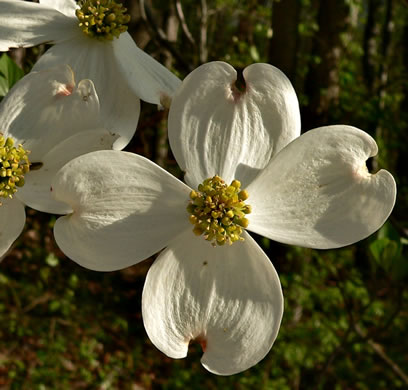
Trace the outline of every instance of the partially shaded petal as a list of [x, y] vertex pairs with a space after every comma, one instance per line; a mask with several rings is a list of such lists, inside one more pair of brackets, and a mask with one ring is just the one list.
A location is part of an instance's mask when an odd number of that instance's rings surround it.
[[248, 229], [272, 239], [285, 243], [323, 249], [345, 246], [366, 238], [382, 226], [393, 209], [396, 196], [396, 185], [391, 173], [381, 170], [375, 174], [369, 174], [364, 161], [377, 154], [377, 144], [367, 133], [353, 127], [340, 125], [319, 128], [309, 131], [294, 141], [278, 154], [260, 176], [248, 187], [249, 197], [247, 202], [252, 205], [253, 211], [248, 217], [250, 221]]
[[155, 104], [161, 104], [162, 100], [166, 100], [174, 94], [177, 88], [181, 85], [181, 81], [171, 72], [152, 57], [139, 48], [137, 46], [131, 36], [126, 32], [121, 34], [119, 38], [113, 42], [114, 54], [128, 83], [138, 97], [144, 101]]
[[81, 80], [76, 88], [75, 84], [74, 75], [70, 67], [66, 65], [61, 65], [46, 71], [30, 73], [17, 83], [3, 100], [0, 106], [0, 118], [3, 133], [7, 136], [13, 137], [17, 143], [23, 144], [26, 149], [30, 150], [30, 162], [40, 161], [43, 155], [64, 139], [76, 133], [91, 128], [100, 126], [99, 109], [99, 103], [93, 83], [89, 80]]
[[145, 259], [165, 247], [172, 238], [184, 230], [190, 228], [186, 209], [190, 190], [187, 186], [147, 159], [131, 153], [116, 151], [99, 151], [78, 157], [67, 164], [59, 171], [52, 185], [54, 195], [57, 200], [70, 204], [74, 213], [58, 219], [54, 228], [56, 242], [66, 255], [84, 267], [101, 271], [111, 271], [127, 267]]
[[0, 198], [0, 202], [3, 204], [0, 207], [0, 258], [4, 255], [13, 243], [18, 237], [22, 231], [24, 227], [26, 218], [24, 206], [17, 198], [9, 199]]
[[78, 80], [89, 79], [93, 81], [100, 101], [101, 110], [100, 112], [102, 125], [113, 133], [117, 133], [121, 136], [116, 142], [114, 148], [120, 150], [126, 146], [135, 133], [140, 111], [140, 103], [139, 99], [128, 86], [113, 54], [112, 42], [101, 42], [87, 37], [83, 34], [77, 39], [62, 43], [54, 46], [47, 51], [34, 66], [34, 70], [46, 69], [61, 64], [67, 64], [71, 66]]
[[194, 188], [205, 179], [218, 174], [228, 183], [235, 179], [240, 180], [245, 188], [276, 153], [300, 134], [300, 116], [297, 98], [291, 83], [281, 71], [269, 64], [254, 64], [246, 68], [243, 73], [246, 84], [246, 92], [239, 92], [235, 86], [237, 75], [235, 69], [223, 62], [213, 62], [201, 66], [187, 76], [172, 102], [169, 114], [169, 137], [171, 148], [181, 168], [186, 171], [185, 181]]
[[258, 363], [270, 350], [277, 336], [283, 312], [283, 297], [278, 276], [272, 264], [265, 254], [248, 234], [244, 233], [245, 241], [223, 246], [214, 247], [202, 238], [194, 236], [192, 232], [186, 232], [171, 243], [161, 254], [149, 270], [143, 291], [142, 302], [143, 318], [146, 330], [151, 340], [162, 352], [173, 358], [184, 358], [187, 354], [189, 342], [195, 339], [202, 344], [204, 353], [201, 361], [205, 368], [214, 373], [222, 375], [231, 375], [242, 371]]
[[26, 1], [6, 0], [0, 0], [0, 51], [7, 51], [11, 48], [24, 47], [30, 47], [42, 43], [54, 43], [63, 41], [78, 35], [79, 30], [73, 18], [69, 18], [63, 14], [47, 6]]
[[40, 0], [40, 4], [46, 5], [47, 7], [52, 8], [62, 13], [67, 16], [72, 17], [74, 17], [76, 8], [78, 8], [76, 2], [73, 0]]
[[113, 135], [104, 129], [95, 129], [76, 134], [58, 144], [52, 149], [38, 162], [41, 166], [25, 175], [25, 185], [18, 190], [17, 195], [19, 199], [32, 208], [40, 211], [57, 214], [67, 214], [73, 211], [71, 207], [66, 203], [57, 201], [50, 190], [53, 178], [60, 168], [61, 168], [68, 162], [76, 157], [94, 151], [111, 149], [118, 136]]

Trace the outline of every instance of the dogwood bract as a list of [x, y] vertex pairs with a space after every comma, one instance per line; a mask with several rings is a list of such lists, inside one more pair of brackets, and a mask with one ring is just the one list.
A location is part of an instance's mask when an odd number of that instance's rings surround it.
[[121, 148], [128, 143], [139, 119], [140, 107], [139, 98], [149, 103], [158, 104], [172, 95], [181, 82], [177, 77], [155, 60], [137, 47], [130, 35], [126, 31], [129, 18], [121, 4], [113, 0], [92, 0], [80, 1], [78, 6], [74, 0], [41, 0], [39, 4], [26, 1], [0, 0], [0, 51], [6, 51], [14, 47], [28, 47], [44, 43], [54, 43], [53, 47], [46, 51], [35, 65], [34, 70], [47, 69], [59, 64], [69, 64], [74, 71], [78, 79], [92, 79], [100, 100], [104, 126], [124, 137]]
[[74, 213], [57, 220], [54, 230], [57, 243], [68, 256], [83, 266], [97, 270], [115, 270], [139, 262], [164, 248], [148, 272], [142, 299], [143, 320], [150, 339], [165, 354], [174, 358], [186, 357], [190, 340], [198, 340], [203, 348], [202, 364], [211, 372], [223, 375], [238, 373], [259, 362], [270, 350], [278, 333], [283, 311], [283, 298], [280, 283], [273, 265], [247, 231], [252, 231], [281, 242], [316, 248], [336, 248], [359, 241], [377, 230], [389, 215], [395, 202], [396, 188], [394, 178], [384, 169], [373, 175], [367, 171], [365, 160], [378, 152], [375, 141], [361, 130], [348, 126], [328, 126], [309, 131], [300, 137], [300, 114], [296, 95], [288, 79], [278, 69], [266, 64], [254, 64], [244, 70], [245, 87], [236, 88], [236, 71], [228, 64], [216, 62], [201, 66], [187, 77], [173, 99], [169, 115], [169, 141], [176, 160], [185, 172], [186, 185], [147, 159], [137, 155], [116, 151], [100, 151], [77, 158], [65, 165], [57, 175], [53, 184], [53, 192], [57, 199], [71, 204]]
[[71, 211], [70, 206], [57, 201], [51, 196], [50, 189], [52, 176], [69, 160], [82, 154], [101, 149], [110, 149], [118, 137], [102, 127], [100, 123], [98, 98], [91, 80], [82, 80], [76, 86], [73, 73], [69, 66], [64, 65], [47, 71], [33, 72], [27, 75], [15, 85], [0, 104], [0, 257], [4, 254], [21, 232], [25, 223], [24, 204], [44, 212], [63, 214]]

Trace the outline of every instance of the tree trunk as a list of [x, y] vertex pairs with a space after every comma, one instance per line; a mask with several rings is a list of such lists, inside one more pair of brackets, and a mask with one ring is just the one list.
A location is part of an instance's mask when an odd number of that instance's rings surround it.
[[328, 124], [329, 114], [329, 109], [338, 103], [339, 91], [338, 77], [339, 75], [339, 62], [343, 49], [341, 39], [341, 34], [346, 30], [348, 25], [349, 7], [346, 0], [321, 0], [318, 13], [318, 22], [319, 30], [315, 37], [312, 53], [312, 59], [318, 59], [311, 64], [306, 79], [305, 91], [309, 101], [305, 109], [302, 117], [306, 128], [312, 128]]
[[297, 0], [283, 0], [278, 2], [273, 2], [272, 21], [272, 27], [273, 35], [270, 42], [268, 57], [268, 62], [277, 67], [287, 75], [289, 79], [293, 81], [296, 75], [297, 56], [298, 48], [298, 28], [300, 9], [300, 2]]

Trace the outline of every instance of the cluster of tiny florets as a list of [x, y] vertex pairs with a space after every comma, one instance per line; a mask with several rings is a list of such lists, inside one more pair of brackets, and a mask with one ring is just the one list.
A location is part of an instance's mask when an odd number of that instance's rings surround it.
[[18, 145], [18, 148], [14, 147], [14, 142], [12, 138], [5, 138], [0, 132], [0, 198], [12, 198], [13, 194], [17, 191], [17, 187], [22, 187], [24, 184], [24, 176], [29, 170], [28, 152], [23, 149], [22, 145]]
[[219, 245], [230, 244], [234, 242], [244, 240], [241, 236], [244, 230], [248, 225], [249, 221], [245, 216], [251, 212], [251, 206], [246, 205], [244, 201], [248, 198], [248, 191], [240, 189], [241, 183], [237, 180], [233, 180], [231, 184], [227, 185], [219, 176], [215, 176], [206, 180], [198, 186], [198, 191], [191, 191], [190, 196], [190, 201], [186, 209], [190, 215], [189, 220], [194, 225], [193, 232], [197, 235], [204, 235], [205, 239]]
[[79, 25], [83, 32], [90, 37], [102, 40], [112, 40], [119, 37], [119, 35], [127, 30], [126, 24], [130, 21], [130, 16], [126, 14], [127, 9], [122, 4], [118, 4], [113, 0], [88, 0], [80, 2], [81, 8], [76, 10], [76, 15], [79, 21]]

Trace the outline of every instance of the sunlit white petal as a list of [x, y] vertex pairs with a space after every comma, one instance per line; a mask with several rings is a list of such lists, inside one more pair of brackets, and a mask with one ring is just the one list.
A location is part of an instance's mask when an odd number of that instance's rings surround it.
[[121, 71], [124, 75], [133, 91], [138, 96], [144, 101], [155, 104], [161, 104], [162, 100], [172, 96], [180, 85], [181, 81], [171, 72], [152, 57], [142, 50], [138, 48], [131, 36], [126, 32], [120, 35], [119, 39], [114, 41], [113, 49], [117, 62], [121, 67]]
[[156, 346], [167, 355], [174, 358], [181, 358], [187, 355], [189, 342], [195, 338], [203, 345], [204, 353], [201, 362], [209, 371], [222, 375], [230, 375], [244, 370], [258, 363], [268, 352], [277, 336], [283, 312], [283, 298], [279, 279], [273, 266], [265, 254], [249, 235], [245, 234], [245, 241], [236, 243], [231, 246], [213, 247], [201, 237], [196, 237], [190, 232], [186, 232], [171, 243], [162, 253], [149, 270], [143, 291], [142, 302], [143, 319], [148, 336]]
[[349, 126], [328, 126], [309, 131], [282, 150], [264, 171], [248, 188], [253, 212], [249, 215], [250, 223], [248, 229], [275, 240], [286, 243], [321, 249], [341, 247], [358, 241], [367, 237], [380, 228], [388, 217], [395, 203], [396, 191], [396, 184], [391, 174], [384, 170], [372, 174], [368, 173], [365, 162], [368, 158], [377, 154], [377, 146], [374, 140], [365, 132]]
[[76, 87], [72, 71], [66, 64], [47, 71], [35, 72], [30, 73], [20, 80], [4, 99], [0, 106], [0, 117], [4, 135], [13, 137], [17, 143], [23, 144], [26, 149], [30, 151], [30, 162], [40, 161], [43, 155], [60, 142], [75, 133], [100, 126], [99, 109], [99, 102], [93, 84], [90, 80], [82, 80]]
[[300, 116], [297, 98], [291, 83], [281, 71], [269, 64], [254, 64], [246, 68], [243, 73], [246, 85], [245, 92], [239, 92], [235, 86], [237, 75], [235, 69], [223, 62], [213, 62], [201, 66], [188, 75], [173, 99], [169, 114], [169, 138], [171, 147], [178, 163], [186, 173], [185, 180], [194, 188], [206, 178], [218, 175], [228, 182], [238, 179], [247, 186], [276, 153], [300, 134]]
[[67, 216], [59, 218], [55, 224], [54, 233], [58, 245], [67, 256], [86, 268], [103, 271], [117, 270], [129, 266], [147, 258], [167, 245], [172, 238], [186, 229], [191, 229], [186, 208], [190, 189], [184, 184], [158, 166], [147, 159], [131, 153], [116, 151], [99, 151], [78, 157], [64, 166], [57, 174], [52, 186], [54, 195], [57, 200], [70, 204], [74, 212]]
[[53, 8], [58, 11], [69, 17], [74, 17], [75, 15], [75, 10], [77, 7], [76, 2], [73, 0], [39, 0], [40, 4], [46, 5], [48, 7]]
[[80, 31], [73, 18], [69, 18], [65, 15], [47, 6], [26, 1], [6, 0], [0, 0], [0, 51], [7, 51], [11, 48], [24, 47], [30, 47], [44, 42], [53, 43], [60, 42], [78, 36]]
[[24, 227], [26, 218], [25, 213], [24, 206], [17, 198], [9, 199], [0, 198], [2, 204], [0, 207], [0, 258], [4, 255], [13, 243], [18, 237], [22, 231]]
[[19, 189], [16, 196], [27, 205], [40, 211], [58, 214], [67, 214], [73, 211], [71, 207], [67, 203], [56, 201], [50, 190], [53, 179], [57, 171], [61, 168], [68, 162], [78, 156], [97, 150], [107, 150], [111, 149], [117, 137], [104, 129], [95, 129], [73, 135], [55, 146], [37, 163], [42, 165], [37, 169], [31, 170], [25, 177], [25, 185]]
[[77, 39], [68, 41], [54, 46], [47, 51], [34, 66], [34, 70], [47, 69], [62, 63], [69, 64], [73, 70], [77, 79], [92, 79], [100, 100], [101, 110], [101, 118], [103, 126], [112, 132], [121, 136], [116, 142], [115, 149], [121, 149], [128, 144], [135, 132], [140, 112], [140, 100], [131, 90], [118, 65], [113, 53], [113, 42], [102, 42], [88, 38], [83, 34]]

